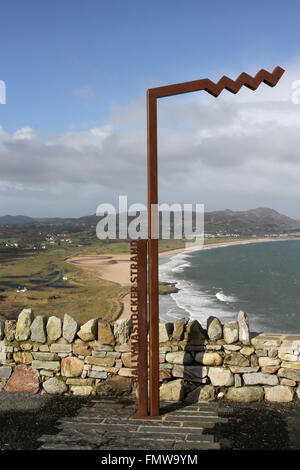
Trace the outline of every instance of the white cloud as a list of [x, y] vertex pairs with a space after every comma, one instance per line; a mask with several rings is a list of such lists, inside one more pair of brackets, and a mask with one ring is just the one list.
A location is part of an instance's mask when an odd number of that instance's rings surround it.
[[105, 141], [112, 133], [112, 127], [108, 125], [100, 127], [92, 128], [88, 131], [72, 132], [68, 132], [64, 134], [56, 136], [45, 144], [48, 146], [63, 146], [74, 149], [74, 150], [83, 151], [87, 148], [102, 149]]
[[[244, 209], [256, 206], [271, 206], [290, 215], [300, 217], [298, 202], [300, 195], [300, 106], [292, 103], [292, 82], [300, 76], [300, 67], [292, 67], [274, 89], [262, 84], [255, 93], [245, 88], [235, 96], [224, 91], [218, 99], [202, 93], [188, 95], [185, 99], [164, 99], [159, 102], [159, 167], [160, 199], [169, 202], [204, 202], [209, 210], [221, 208]], [[0, 159], [2, 184], [17, 185], [15, 193], [10, 185], [12, 197], [21, 191], [25, 194], [36, 186], [45, 190], [45, 194], [50, 194], [48, 202], [49, 206], [56, 201], [58, 211], [64, 206], [66, 216], [72, 202], [87, 213], [92, 213], [100, 202], [110, 202], [120, 194], [127, 194], [132, 202], [144, 202], [146, 195], [146, 113], [144, 96], [123, 107], [114, 106], [105, 125], [78, 132], [73, 131], [53, 136], [46, 141], [39, 139], [35, 130], [28, 126], [10, 135], [0, 127]], [[60, 188], [59, 193], [51, 192], [50, 186]], [[57, 202], [67, 192], [68, 196]]]
[[33, 140], [36, 136], [34, 129], [33, 129], [29, 126], [27, 126], [18, 130], [13, 134], [13, 138], [17, 140]]

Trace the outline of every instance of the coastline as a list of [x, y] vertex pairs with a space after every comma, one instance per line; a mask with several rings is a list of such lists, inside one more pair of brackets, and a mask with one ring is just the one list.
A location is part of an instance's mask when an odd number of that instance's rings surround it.
[[[95, 271], [100, 278], [108, 281], [115, 282], [123, 286], [130, 286], [129, 274], [130, 256], [129, 254], [112, 254], [98, 255], [94, 255], [78, 256], [67, 259], [66, 262], [77, 265], [83, 268]], [[269, 238], [260, 238], [254, 239], [248, 239], [240, 240], [216, 243], [208, 243], [202, 247], [197, 247], [189, 249], [182, 248], [178, 249], [164, 251], [159, 253], [159, 257], [163, 257], [172, 256], [184, 252], [190, 252], [238, 245], [268, 242], [284, 241], [296, 239], [297, 238], [283, 238], [279, 239]], [[122, 319], [130, 317], [130, 295], [126, 294], [121, 300], [123, 307], [118, 319]]]
[[213, 248], [225, 247], [235, 245], [251, 244], [256, 243], [271, 242], [275, 242], [293, 240], [300, 240], [300, 238], [295, 238], [283, 237], [281, 238], [253, 238], [240, 240], [216, 243], [209, 243], [205, 244], [201, 247], [199, 247], [188, 249], [183, 248], [165, 251], [159, 253], [159, 256], [169, 256], [186, 251], [186, 252], [190, 252], [203, 250]]

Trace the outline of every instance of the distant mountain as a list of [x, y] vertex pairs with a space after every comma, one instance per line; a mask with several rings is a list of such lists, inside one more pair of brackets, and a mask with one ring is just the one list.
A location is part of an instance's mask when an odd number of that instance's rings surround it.
[[[245, 211], [233, 211], [228, 209], [220, 211], [206, 212], [204, 217], [205, 225], [205, 233], [228, 233], [244, 235], [257, 234], [285, 233], [290, 232], [300, 231], [300, 220], [296, 220], [282, 214], [270, 208], [258, 208]], [[91, 227], [96, 225], [101, 218], [95, 215], [90, 215], [77, 218], [42, 218], [36, 219], [24, 216], [11, 216], [7, 215], [0, 217], [0, 225], [6, 225], [29, 224], [46, 226], [51, 225], [71, 227]], [[130, 216], [127, 221], [131, 221], [134, 217]], [[171, 216], [171, 232], [173, 225]]]
[[246, 234], [255, 233], [276, 233], [300, 230], [300, 222], [269, 208], [257, 208], [245, 211], [230, 211], [232, 210], [217, 211], [205, 213], [205, 232], [210, 232], [214, 233], [217, 231]]
[[99, 217], [95, 215], [91, 215], [87, 216], [83, 216], [78, 218], [62, 218], [58, 217], [50, 218], [39, 218], [34, 220], [34, 222], [45, 225], [65, 225], [72, 224], [83, 225], [81, 224], [87, 225], [91, 225], [95, 224], [99, 221]]
[[8, 215], [4, 215], [6, 216], [0, 216], [0, 225], [15, 225], [26, 224], [30, 223], [35, 222], [35, 218], [34, 220], [33, 218], [21, 215], [14, 216]]

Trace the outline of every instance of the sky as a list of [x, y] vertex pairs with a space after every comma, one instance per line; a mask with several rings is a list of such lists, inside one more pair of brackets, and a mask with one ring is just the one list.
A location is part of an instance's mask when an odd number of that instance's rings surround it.
[[171, 203], [204, 203], [206, 210], [232, 209], [243, 210], [258, 207], [270, 207], [292, 217], [300, 218], [300, 59], [300, 4], [297, 0], [278, 1], [260, 0], [249, 3], [216, 0], [212, 3], [193, 0], [183, 2], [164, 0], [50, 0], [1, 0], [1, 46], [0, 79], [6, 83], [6, 104], [0, 104], [0, 215], [21, 214], [36, 217], [77, 217], [94, 213], [100, 203], [117, 203], [119, 195], [127, 195], [129, 203], [146, 203], [146, 108], [145, 93], [148, 88], [203, 78], [218, 81], [224, 74], [235, 80], [243, 70], [253, 76], [262, 68], [272, 71], [278, 64], [287, 71], [274, 89], [262, 84], [255, 93], [245, 87], [236, 96], [225, 91], [216, 99], [203, 92], [160, 100], [158, 108], [159, 201]]

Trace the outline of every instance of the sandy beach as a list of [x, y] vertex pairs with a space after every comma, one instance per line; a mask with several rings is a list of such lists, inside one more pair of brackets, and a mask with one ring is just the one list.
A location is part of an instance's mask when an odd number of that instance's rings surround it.
[[[103, 279], [110, 281], [112, 281], [125, 286], [130, 284], [129, 275], [130, 254], [120, 254], [118, 255], [92, 255], [70, 258], [66, 260], [69, 263], [77, 265], [83, 268], [92, 269], [96, 270], [98, 275]], [[128, 294], [122, 298], [123, 308], [119, 318], [120, 319], [129, 317], [131, 313], [130, 308], [130, 295]]]
[[[76, 257], [67, 259], [66, 261], [84, 268], [96, 270], [98, 275], [103, 279], [114, 282], [124, 286], [130, 285], [129, 274], [130, 255], [126, 254], [108, 255], [92, 255]], [[286, 240], [287, 238], [276, 239], [272, 238], [264, 238], [254, 239], [249, 239], [225, 242], [219, 243], [211, 243], [204, 245], [203, 249], [208, 249], [218, 247], [224, 247], [233, 245], [237, 245], [253, 243], [272, 242]], [[123, 309], [119, 318], [120, 319], [129, 317], [131, 313], [130, 310], [130, 297], [128, 293], [122, 298]], [[180, 249], [170, 250], [159, 253], [159, 257], [171, 256], [186, 250], [182, 248]], [[194, 251], [192, 249], [187, 251]], [[199, 247], [195, 249], [199, 250]]]

